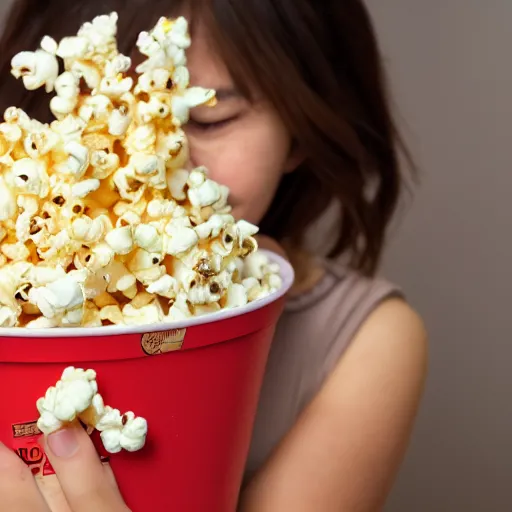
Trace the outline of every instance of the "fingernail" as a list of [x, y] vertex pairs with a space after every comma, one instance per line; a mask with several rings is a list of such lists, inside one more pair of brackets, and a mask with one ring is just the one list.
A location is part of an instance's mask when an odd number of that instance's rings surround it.
[[47, 440], [47, 444], [54, 455], [61, 458], [70, 458], [77, 453], [79, 446], [77, 436], [74, 428], [66, 428], [50, 435]]

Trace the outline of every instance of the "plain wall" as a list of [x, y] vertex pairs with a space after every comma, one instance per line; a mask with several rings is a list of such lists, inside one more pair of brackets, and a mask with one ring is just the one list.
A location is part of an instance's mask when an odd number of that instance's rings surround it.
[[406, 131], [422, 169], [422, 185], [398, 232], [393, 237], [385, 266], [386, 274], [402, 284], [410, 299], [426, 318], [431, 338], [431, 368], [426, 396], [409, 456], [388, 508], [392, 512], [496, 512], [512, 510], [512, 354], [511, 305], [512, 217], [510, 197], [512, 181], [512, 0], [368, 0], [379, 31]]

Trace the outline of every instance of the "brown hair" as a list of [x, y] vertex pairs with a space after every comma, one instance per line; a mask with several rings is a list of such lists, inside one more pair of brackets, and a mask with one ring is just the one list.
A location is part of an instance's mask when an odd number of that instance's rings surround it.
[[383, 248], [387, 228], [396, 209], [403, 183], [399, 161], [401, 152], [412, 163], [394, 123], [387, 97], [381, 57], [369, 14], [361, 0], [150, 0], [81, 0], [17, 0], [13, 8], [0, 44], [0, 109], [13, 105], [23, 107], [30, 115], [48, 121], [47, 101], [42, 91], [28, 94], [10, 76], [10, 58], [19, 51], [36, 48], [45, 33], [57, 38], [75, 33], [80, 24], [100, 14], [116, 10], [120, 15], [119, 37], [121, 52], [132, 53], [138, 33], [151, 27], [159, 17], [184, 7], [192, 8], [192, 19], [205, 22], [238, 87], [249, 97], [255, 86], [277, 109], [305, 156], [305, 161], [296, 171], [284, 177], [271, 207], [261, 224], [262, 232], [274, 238], [300, 246], [307, 230], [334, 201], [339, 207], [339, 222], [331, 255], [348, 254], [353, 267], [369, 275], [376, 270]]

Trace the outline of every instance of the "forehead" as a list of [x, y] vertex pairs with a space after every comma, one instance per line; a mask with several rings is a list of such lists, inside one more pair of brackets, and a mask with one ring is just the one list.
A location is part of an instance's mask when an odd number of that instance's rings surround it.
[[215, 44], [202, 23], [194, 23], [192, 27], [192, 44], [187, 52], [188, 66], [191, 76], [191, 83], [194, 85], [200, 85], [204, 87], [218, 89], [225, 89], [233, 86], [233, 81], [227, 68], [226, 64], [215, 49]]

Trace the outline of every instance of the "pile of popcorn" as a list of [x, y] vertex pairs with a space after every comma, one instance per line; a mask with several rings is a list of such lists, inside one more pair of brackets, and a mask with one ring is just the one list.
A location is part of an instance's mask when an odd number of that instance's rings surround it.
[[49, 388], [45, 395], [36, 402], [40, 415], [38, 422], [38, 429], [47, 436], [77, 421], [82, 422], [86, 427], [98, 430], [103, 444], [107, 452], [114, 454], [123, 450], [134, 452], [143, 448], [146, 441], [148, 427], [147, 422], [144, 418], [136, 417], [132, 411], [122, 415], [119, 410], [104, 405], [104, 400], [98, 392], [98, 386], [96, 380], [96, 372], [92, 370], [86, 370], [69, 367], [63, 373], [61, 378], [56, 385]]
[[148, 324], [176, 320], [244, 305], [273, 293], [282, 286], [278, 267], [257, 250], [256, 227], [245, 221], [235, 221], [227, 201], [229, 190], [210, 179], [206, 168], [186, 169], [189, 160], [188, 143], [183, 128], [193, 107], [215, 105], [215, 91], [191, 86], [185, 53], [191, 43], [186, 19], [161, 19], [152, 31], [141, 33], [136, 46], [147, 59], [135, 69], [136, 79], [130, 77], [131, 59], [117, 52], [117, 16], [114, 12], [84, 24], [75, 37], [66, 37], [59, 43], [46, 36], [36, 52], [22, 52], [12, 59], [12, 72], [29, 91], [45, 86], [47, 93], [56, 92], [49, 104], [56, 121], [44, 125], [16, 107], [7, 109], [0, 133], [0, 327], [52, 328], [57, 327]]

